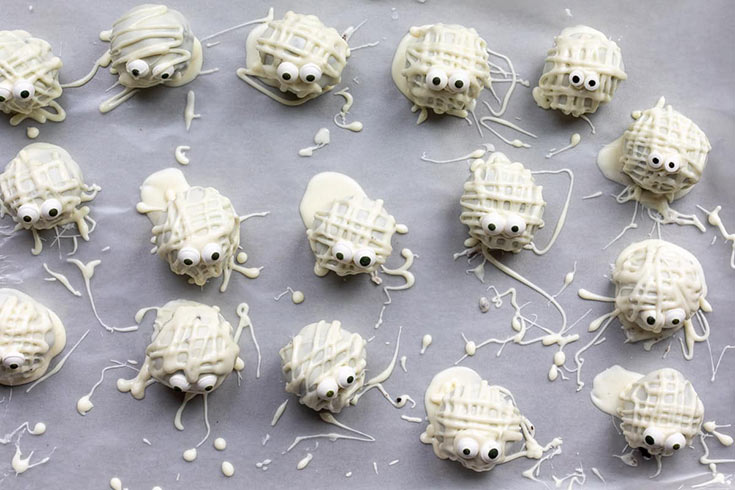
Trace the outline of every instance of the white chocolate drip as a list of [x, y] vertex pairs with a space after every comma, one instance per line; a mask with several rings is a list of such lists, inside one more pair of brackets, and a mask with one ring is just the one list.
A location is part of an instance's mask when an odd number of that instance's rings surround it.
[[481, 145], [481, 147], [474, 151], [462, 156], [449, 159], [439, 160], [434, 159], [426, 157], [426, 152], [423, 153], [420, 158], [422, 161], [432, 163], [438, 164], [442, 164], [460, 162], [467, 161], [467, 160], [471, 161], [482, 158], [488, 152], [494, 152], [494, 145], [487, 143]]
[[235, 343], [238, 343], [243, 329], [248, 328], [250, 333], [251, 339], [256, 350], [257, 361], [256, 368], [256, 378], [260, 378], [261, 356], [261, 350], [255, 334], [254, 327], [248, 315], [249, 309], [249, 305], [246, 303], [242, 303], [238, 305], [237, 312], [239, 319], [238, 326], [234, 336]]
[[320, 128], [315, 134], [313, 139], [315, 144], [311, 146], [303, 148], [298, 151], [298, 155], [304, 157], [311, 157], [314, 151], [320, 149], [324, 147], [330, 143], [330, 133], [328, 128]]
[[190, 159], [188, 157], [185, 153], [189, 151], [191, 147], [187, 145], [180, 145], [175, 148], [174, 156], [177, 162], [182, 165], [187, 165], [190, 163]]
[[307, 453], [305, 457], [300, 460], [296, 466], [297, 470], [302, 470], [307, 467], [313, 458], [313, 454], [311, 453]]
[[34, 387], [42, 382], [58, 373], [62, 368], [66, 361], [86, 337], [89, 333], [88, 329], [64, 356], [51, 370], [47, 372], [42, 376], [34, 381], [26, 390], [27, 393], [31, 391]]
[[557, 148], [552, 149], [546, 154], [546, 158], [551, 158], [556, 155], [560, 153], [571, 149], [577, 146], [581, 141], [581, 136], [577, 133], [573, 133], [570, 138], [570, 143], [562, 148], [556, 149]]
[[425, 353], [427, 348], [431, 345], [432, 341], [433, 340], [431, 335], [427, 334], [422, 337], [422, 345], [420, 353], [422, 355]]
[[354, 121], [348, 124], [346, 121], [346, 117], [353, 103], [353, 97], [349, 92], [349, 88], [345, 86], [345, 88], [335, 93], [334, 96], [341, 96], [346, 100], [339, 113], [335, 115], [333, 119], [335, 124], [340, 128], [355, 132], [360, 132], [363, 128], [363, 123], [359, 121]]
[[71, 284], [66, 276], [60, 273], [51, 270], [45, 262], [42, 266], [51, 277], [44, 279], [50, 281], [57, 281], [61, 284], [71, 293], [75, 296], [79, 297], [83, 294], [74, 288]]
[[195, 102], [196, 98], [194, 90], [188, 90], [187, 95], [186, 104], [184, 114], [185, 125], [187, 132], [190, 130], [190, 127], [193, 120], [201, 118], [200, 114], [195, 113]]
[[[374, 326], [377, 329], [383, 324], [383, 316], [386, 309], [393, 301], [389, 291], [397, 291], [409, 289], [415, 284], [415, 276], [409, 270], [413, 264], [414, 259], [416, 256], [410, 249], [404, 248], [400, 253], [405, 260], [403, 265], [396, 269], [389, 269], [381, 264], [381, 269], [384, 274], [394, 276], [400, 277], [404, 279], [404, 283], [398, 286], [384, 286], [383, 291], [386, 297], [386, 300], [381, 307], [378, 320]], [[400, 233], [399, 229], [395, 230]]]
[[[101, 371], [99, 380], [92, 386], [87, 394], [78, 399], [76, 406], [78, 413], [83, 416], [85, 415], [94, 408], [94, 404], [92, 403], [91, 399], [96, 389], [103, 383], [105, 373], [109, 370], [122, 368], [126, 367], [137, 371], [137, 369], [125, 363], [113, 360], [110, 360], [113, 364], [102, 369]], [[146, 443], [150, 446], [150, 441]], [[144, 442], [148, 441], [144, 438]]]
[[289, 400], [287, 399], [283, 402], [282, 402], [276, 410], [271, 421], [271, 426], [273, 427], [277, 424], [284, 412], [287, 406]]
[[234, 475], [235, 471], [234, 465], [231, 462], [227, 461], [223, 461], [221, 464], [221, 470], [223, 475], [227, 477], [231, 477]]
[[29, 139], [35, 139], [39, 136], [40, 132], [38, 128], [34, 127], [27, 127], [26, 130], [26, 134]]
[[[722, 208], [722, 206], [717, 205], [712, 211], [708, 211], [704, 208], [700, 206], [696, 206], [708, 216], [708, 223], [712, 226], [717, 227], [724, 240], [732, 242], [732, 251], [730, 261], [730, 267], [735, 269], [735, 233], [728, 233], [720, 216], [719, 213]], [[714, 238], [712, 243], [714, 244]]]

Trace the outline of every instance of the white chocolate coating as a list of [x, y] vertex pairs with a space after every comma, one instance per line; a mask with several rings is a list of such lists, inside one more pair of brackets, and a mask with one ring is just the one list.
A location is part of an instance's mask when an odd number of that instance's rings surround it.
[[[0, 110], [11, 115], [10, 124], [14, 126], [28, 118], [43, 124], [47, 120], [59, 122], [65, 119], [65, 111], [55, 100], [63, 92], [57, 75], [62, 65], [61, 60], [53, 54], [50, 44], [44, 40], [32, 37], [28, 32], [20, 30], [14, 31], [0, 31], [0, 98]], [[54, 112], [48, 112], [49, 107]]]
[[64, 349], [66, 342], [66, 334], [64, 326], [55, 313], [29, 296], [14, 289], [0, 289], [0, 384], [10, 386], [20, 385], [36, 380], [46, 373], [51, 359]]
[[[279, 352], [282, 363], [282, 370], [286, 380], [286, 391], [299, 396], [299, 402], [317, 411], [328, 410], [333, 413], [338, 413], [349, 404], [353, 397], [362, 387], [365, 381], [366, 355], [366, 341], [358, 334], [352, 333], [342, 328], [339, 321], [321, 321], [306, 326], [285, 346]], [[349, 367], [354, 378], [351, 383], [340, 386], [339, 381], [340, 368]], [[335, 390], [331, 397], [320, 396], [318, 387], [323, 384], [331, 384]]]
[[581, 25], [564, 29], [555, 39], [554, 46], [549, 50], [538, 86], [533, 89], [532, 94], [538, 105], [545, 109], [556, 109], [574, 117], [595, 112], [601, 104], [608, 103], [612, 98], [619, 83], [627, 78], [624, 68], [621, 51], [617, 44], [595, 29]]
[[[241, 268], [235, 262], [240, 244], [240, 228], [241, 218], [235, 211], [230, 200], [211, 187], [190, 186], [180, 170], [171, 168], [156, 172], [148, 177], [141, 186], [141, 201], [137, 207], [138, 212], [147, 214], [153, 224], [152, 230], [155, 246], [152, 251], [168, 262], [173, 273], [189, 276], [189, 282], [201, 286], [210, 279], [224, 275], [223, 290], [225, 289], [232, 270], [236, 270], [250, 277], [257, 277], [259, 270]], [[195, 258], [189, 258], [184, 250], [194, 253]]]
[[[315, 15], [304, 15], [288, 11], [282, 19], [270, 19], [251, 31], [247, 39], [247, 51], [246, 68], [240, 68], [237, 72], [238, 76], [247, 82], [252, 84], [248, 77], [256, 77], [264, 83], [295, 97], [291, 102], [302, 103], [330, 90], [341, 81], [341, 75], [350, 54], [349, 45], [336, 29], [325, 26]], [[279, 71], [279, 67], [284, 63], [289, 63], [280, 69], [288, 72], [288, 80]], [[308, 79], [309, 74], [316, 75], [313, 82]], [[289, 66], [296, 71], [285, 70], [285, 66]], [[314, 68], [318, 69], [314, 72], [309, 72]]]
[[[468, 226], [471, 239], [467, 246], [475, 246], [479, 241], [487, 250], [502, 250], [517, 253], [530, 245], [537, 230], [544, 226], [543, 214], [546, 203], [543, 199], [542, 186], [536, 185], [532, 174], [520, 162], [511, 162], [503, 153], [494, 152], [484, 161], [479, 159], [472, 162], [471, 169], [472, 174], [464, 184], [464, 192], [460, 200], [462, 211], [460, 218], [461, 222]], [[498, 221], [502, 226], [491, 231], [483, 227], [483, 218], [499, 215], [502, 222]], [[513, 231], [513, 225], [520, 225], [526, 229], [519, 233]], [[490, 220], [490, 224], [495, 224], [496, 220]]]
[[602, 410], [621, 419], [620, 426], [627, 443], [632, 448], [640, 448], [652, 455], [669, 456], [691, 444], [693, 439], [701, 430], [704, 413], [704, 407], [692, 385], [679, 371], [669, 368], [658, 369], [644, 376], [640, 374], [627, 371], [616, 365], [595, 376], [593, 390], [591, 394], [593, 402]]
[[[233, 328], [221, 314], [218, 308], [187, 300], [173, 300], [159, 308], [153, 308], [157, 313], [151, 342], [146, 349], [145, 359], [137, 376], [131, 380], [119, 379], [117, 383], [118, 389], [123, 392], [129, 392], [137, 399], [142, 399], [151, 378], [177, 391], [201, 394], [210, 393], [220, 386], [232, 371], [243, 369], [244, 363], [238, 356], [240, 350], [235, 338]], [[135, 319], [140, 322], [147, 309], [138, 312]]]
[[[478, 96], [485, 86], [490, 86], [491, 78], [488, 60], [487, 43], [478, 34], [475, 29], [456, 25], [435, 24], [411, 27], [400, 43], [396, 51], [392, 66], [392, 77], [397, 87], [413, 104], [412, 111], [420, 110], [418, 124], [425, 120], [430, 109], [437, 114], [447, 114], [464, 118], [475, 108]], [[434, 88], [430, 88], [430, 79], [437, 75], [442, 84]], [[459, 90], [451, 84], [455, 79], [462, 80], [462, 86]]]
[[[391, 254], [392, 250], [391, 240], [393, 235], [398, 229], [395, 218], [386, 212], [382, 200], [372, 200], [366, 197], [360, 186], [352, 179], [342, 174], [330, 172], [315, 175], [309, 183], [302, 199], [300, 210], [307, 229], [307, 237], [316, 259], [314, 273], [324, 277], [330, 270], [341, 276], [377, 272]], [[343, 259], [338, 259], [341, 252]]]
[[21, 150], [0, 175], [0, 216], [7, 212], [11, 215], [16, 223], [16, 230], [24, 229], [33, 231], [36, 242], [35, 255], [41, 251], [41, 243], [37, 236], [37, 231], [48, 229], [75, 222], [82, 238], [88, 241], [90, 229], [86, 221], [90, 208], [80, 205], [93, 200], [99, 190], [98, 186], [85, 184], [81, 170], [66, 150], [58, 146], [46, 143], [32, 143]]
[[[535, 429], [528, 419], [521, 414], [511, 393], [501, 386], [490, 385], [473, 370], [465, 367], [452, 367], [440, 372], [434, 377], [425, 394], [425, 406], [429, 424], [420, 439], [423, 443], [432, 445], [435, 455], [440, 458], [459, 462], [465, 467], [479, 472], [491, 470], [497, 465], [522, 456], [539, 459], [546, 448], [542, 448], [533, 438]], [[523, 441], [525, 447], [521, 452], [512, 453], [513, 444]], [[554, 440], [554, 445], [560, 444], [561, 440]], [[473, 445], [475, 450], [467, 452]]]

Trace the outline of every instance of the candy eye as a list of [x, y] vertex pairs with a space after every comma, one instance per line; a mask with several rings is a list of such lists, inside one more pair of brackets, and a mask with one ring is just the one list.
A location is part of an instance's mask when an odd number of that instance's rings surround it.
[[299, 72], [298, 67], [294, 64], [290, 62], [283, 62], [278, 65], [277, 71], [277, 75], [279, 79], [286, 83], [291, 83], [296, 81], [299, 76]]
[[18, 218], [25, 224], [34, 224], [39, 220], [40, 216], [40, 212], [37, 206], [33, 204], [24, 204], [18, 209], [17, 214]]
[[353, 256], [353, 261], [358, 267], [367, 268], [374, 264], [376, 260], [376, 254], [372, 249], [366, 248], [365, 249], [361, 249]]
[[129, 74], [135, 78], [145, 76], [149, 73], [150, 69], [149, 65], [145, 61], [138, 59], [129, 61], [126, 65], [126, 69]]
[[0, 102], [4, 102], [12, 98], [12, 92], [6, 87], [0, 87]]
[[200, 256], [199, 252], [195, 249], [191, 247], [184, 247], [178, 252], [177, 257], [178, 261], [182, 262], [185, 266], [193, 266], [197, 265], [200, 261]]
[[16, 352], [12, 352], [5, 356], [2, 361], [4, 367], [8, 369], [15, 370], [19, 368], [25, 361], [25, 357], [21, 354]]
[[174, 76], [175, 70], [174, 66], [169, 66], [167, 67], [159, 70], [154, 68], [153, 72], [154, 76], [155, 76], [163, 80], [167, 80]]
[[439, 91], [443, 89], [447, 86], [448, 81], [448, 77], [445, 71], [441, 69], [436, 68], [432, 68], [426, 75], [426, 84], [428, 88], [432, 90]]
[[356, 379], [356, 375], [354, 369], [348, 366], [343, 366], [338, 369], [337, 376], [337, 382], [341, 388], [346, 388], [352, 385]]
[[678, 155], [671, 155], [665, 160], [664, 169], [669, 173], [676, 173], [680, 168], [680, 161]]
[[217, 377], [212, 374], [208, 374], [201, 377], [197, 382], [197, 388], [202, 391], [209, 392], [213, 390], [215, 385], [217, 381]]
[[322, 399], [327, 400], [334, 398], [337, 394], [339, 388], [337, 382], [332, 378], [325, 378], [318, 384], [317, 389], [317, 396]]
[[686, 318], [686, 314], [684, 310], [680, 308], [676, 308], [666, 312], [665, 317], [666, 326], [672, 328], [678, 327], [682, 326]]
[[506, 222], [505, 218], [501, 215], [495, 212], [491, 212], [484, 216], [481, 220], [481, 225], [484, 232], [488, 235], [493, 236], [498, 235], [503, 232], [506, 226]]
[[299, 72], [300, 79], [304, 82], [309, 83], [314, 83], [319, 81], [322, 75], [322, 71], [316, 64], [312, 63], [307, 63], [306, 65], [302, 66]]
[[585, 88], [589, 91], [594, 91], [598, 89], [600, 84], [599, 79], [599, 75], [596, 73], [590, 73], [586, 78], [584, 84]]
[[664, 442], [664, 437], [663, 433], [660, 429], [653, 427], [649, 427], [644, 431], [643, 436], [644, 442], [649, 446], [661, 446]]
[[651, 152], [649, 155], [648, 160], [648, 164], [651, 168], [658, 169], [663, 165], [663, 158], [659, 153], [655, 152]]
[[650, 327], [654, 327], [658, 322], [657, 314], [655, 310], [645, 310], [641, 312], [640, 317], [644, 324]]
[[177, 373], [169, 377], [169, 383], [173, 390], [179, 392], [185, 392], [190, 389], [190, 385], [185, 376], [181, 373]]
[[456, 443], [456, 448], [457, 454], [461, 457], [465, 459], [471, 459], [477, 456], [479, 450], [479, 446], [478, 442], [474, 439], [470, 437], [463, 437], [458, 439]]
[[26, 80], [19, 80], [14, 84], [13, 89], [13, 96], [18, 99], [24, 100], [28, 100], [32, 98], [35, 94], [35, 90], [34, 85], [30, 82]]
[[573, 70], [569, 75], [569, 81], [570, 85], [578, 88], [583, 86], [585, 82], [585, 78], [584, 73], [580, 70]]
[[667, 438], [665, 442], [665, 449], [677, 451], [686, 445], [686, 440], [684, 436], [680, 433], [674, 433]]
[[481, 458], [485, 463], [490, 463], [498, 460], [501, 454], [501, 448], [499, 444], [495, 441], [487, 441], [483, 446], [480, 452]]
[[56, 218], [60, 215], [62, 210], [62, 206], [59, 200], [55, 199], [49, 199], [42, 203], [41, 210], [41, 214], [45, 220], [52, 220]]
[[453, 73], [449, 80], [448, 85], [449, 89], [454, 92], [464, 92], [468, 90], [470, 81], [469, 80], [469, 75], [464, 71], [458, 71]]
[[223, 256], [223, 252], [219, 244], [215, 243], [209, 243], [203, 248], [201, 256], [204, 262], [209, 265], [215, 264], [221, 261]]
[[524, 233], [527, 227], [526, 223], [521, 217], [517, 215], [511, 214], [507, 219], [505, 227], [505, 233], [510, 236], [513, 237], [519, 236]]
[[333, 245], [332, 252], [335, 259], [342, 263], [348, 263], [352, 260], [353, 256], [353, 252], [351, 247], [349, 243], [341, 241]]

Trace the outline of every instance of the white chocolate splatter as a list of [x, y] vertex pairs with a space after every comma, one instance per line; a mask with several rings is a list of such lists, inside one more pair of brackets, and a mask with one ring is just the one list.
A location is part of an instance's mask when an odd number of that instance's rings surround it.
[[189, 151], [191, 147], [187, 145], [180, 145], [175, 148], [174, 156], [177, 162], [182, 165], [187, 165], [190, 163], [190, 159], [188, 157], [185, 153]]
[[330, 143], [330, 133], [328, 128], [321, 127], [315, 134], [313, 140], [315, 145], [303, 148], [298, 151], [298, 155], [304, 157], [311, 157], [314, 151], [322, 148], [326, 146]]
[[194, 90], [188, 90], [187, 95], [186, 104], [184, 114], [185, 126], [188, 133], [193, 119], [197, 119], [201, 118], [201, 115], [195, 113], [195, 102], [196, 98]]

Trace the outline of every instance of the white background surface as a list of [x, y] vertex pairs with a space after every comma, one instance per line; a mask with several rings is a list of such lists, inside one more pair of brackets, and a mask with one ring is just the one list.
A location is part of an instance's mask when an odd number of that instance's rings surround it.
[[[380, 40], [378, 47], [355, 51], [342, 78], [356, 98], [351, 116], [366, 125], [359, 135], [337, 129], [330, 120], [344, 101], [329, 94], [298, 108], [284, 107], [248, 87], [234, 75], [243, 64], [246, 29], [221, 37], [222, 44], [204, 51], [204, 67], [221, 69], [182, 88], [157, 88], [143, 92], [106, 116], [96, 110], [115, 78], [103, 70], [84, 88], [66, 90], [60, 100], [69, 115], [64, 123], [40, 125], [40, 140], [64, 146], [81, 166], [87, 180], [104, 188], [91, 207], [99, 228], [75, 256], [84, 261], [102, 258], [92, 283], [101, 317], [114, 326], [129, 326], [137, 309], [181, 297], [221, 306], [224, 316], [236, 325], [236, 304], [247, 300], [263, 353], [262, 377], [255, 379], [255, 354], [246, 331], [241, 342], [246, 368], [241, 388], [233, 376], [209, 398], [212, 435], [194, 463], [184, 463], [180, 454], [203, 437], [201, 400], [194, 400], [184, 415], [184, 433], [171, 424], [181, 396], [155, 384], [141, 402], [117, 391], [114, 384], [122, 370], [111, 371], [93, 398], [95, 408], [84, 418], [75, 411], [76, 400], [88, 391], [110, 359], [142, 361], [151, 330], [150, 316], [137, 333], [109, 335], [96, 323], [86, 298], [74, 298], [58, 284], [43, 281], [42, 262], [67, 275], [77, 288], [84, 288], [76, 267], [62, 262], [48, 241], [41, 257], [30, 256], [31, 234], [0, 238], [2, 282], [22, 279], [16, 286], [54, 309], [66, 325], [69, 347], [89, 328], [92, 332], [58, 375], [26, 394], [23, 388], [1, 389], [0, 432], [10, 431], [24, 421], [48, 423], [46, 436], [21, 438], [23, 453], [35, 450], [32, 463], [57, 448], [49, 463], [0, 482], [2, 488], [107, 488], [110, 478], [117, 475], [129, 489], [325, 487], [388, 488], [538, 488], [519, 474], [534, 462], [522, 459], [480, 475], [438, 458], [417, 439], [425, 424], [406, 423], [399, 415], [423, 416], [423, 392], [433, 375], [463, 355], [462, 331], [473, 340], [510, 336], [510, 306], [481, 315], [476, 305], [486, 288], [466, 272], [466, 262], [451, 260], [468, 233], [459, 220], [461, 187], [468, 174], [467, 163], [433, 166], [418, 160], [424, 150], [437, 159], [459, 156], [487, 141], [533, 170], [572, 167], [577, 178], [567, 224], [556, 246], [543, 258], [527, 252], [502, 258], [503, 262], [553, 292], [576, 260], [579, 272], [572, 286], [560, 298], [571, 320], [593, 309], [577, 329], [583, 339], [567, 348], [568, 358], [591, 337], [584, 325], [608, 310], [608, 305], [584, 302], [575, 295], [578, 287], [609, 295], [614, 289], [604, 276], [617, 255], [630, 242], [647, 238], [652, 224], [648, 217], [605, 252], [601, 248], [630, 221], [633, 204], [619, 205], [609, 196], [621, 188], [601, 175], [594, 162], [599, 147], [620, 135], [630, 122], [630, 111], [651, 107], [660, 95], [703, 128], [713, 147], [702, 182], [673, 207], [689, 214], [698, 202], [709, 209], [721, 203], [723, 221], [735, 230], [733, 66], [734, 16], [731, 2], [496, 2], [403, 2], [273, 2], [279, 17], [290, 8], [313, 14], [340, 30], [368, 19], [351, 40], [352, 46]], [[628, 76], [611, 103], [593, 116], [598, 134], [590, 135], [586, 123], [537, 108], [528, 88], [518, 86], [506, 117], [539, 135], [531, 149], [512, 149], [487, 134], [483, 139], [461, 119], [433, 117], [418, 128], [408, 102], [393, 85], [389, 71], [395, 46], [410, 26], [436, 22], [459, 23], [475, 27], [493, 49], [510, 55], [522, 77], [537, 81], [547, 49], [563, 27], [584, 23], [601, 30], [621, 45]], [[678, 368], [693, 382], [706, 408], [706, 420], [733, 423], [735, 355], [725, 356], [716, 384], [710, 383], [710, 359], [705, 344], [696, 345], [694, 361], [684, 361], [676, 341], [664, 361], [665, 342], [646, 353], [640, 345], [623, 344], [623, 334], [615, 323], [605, 343], [587, 353], [582, 377], [588, 384], [577, 394], [573, 381], [549, 383], [545, 378], [554, 348], [508, 346], [499, 359], [489, 346], [465, 363], [491, 382], [511, 389], [522, 411], [535, 423], [540, 442], [563, 436], [563, 453], [542, 467], [541, 478], [553, 485], [550, 475], [563, 476], [582, 464], [589, 488], [602, 487], [589, 470], [597, 466], [612, 488], [676, 488], [708, 480], [699, 443], [664, 462], [664, 473], [653, 481], [654, 463], [631, 469], [614, 457], [626, 443], [588, 399], [593, 375], [614, 363], [643, 372], [665, 366]], [[177, 165], [172, 154], [176, 145], [191, 145], [191, 164], [183, 170], [191, 184], [217, 187], [242, 214], [270, 209], [272, 215], [243, 224], [243, 244], [251, 266], [266, 266], [259, 280], [248, 280], [235, 273], [228, 292], [220, 295], [217, 281], [200, 290], [170, 272], [166, 263], [149, 253], [150, 222], [135, 212], [139, 185], [150, 172]], [[318, 279], [297, 208], [303, 189], [313, 173], [340, 170], [360, 182], [370, 197], [384, 199], [388, 210], [411, 231], [395, 238], [391, 266], [403, 262], [397, 252], [406, 245], [421, 255], [414, 267], [416, 287], [394, 296], [380, 331], [372, 330], [384, 296], [366, 277]], [[283, 456], [294, 436], [332, 430], [284, 391], [277, 351], [306, 323], [333, 318], [366, 337], [377, 335], [367, 348], [370, 371], [380, 372], [392, 356], [398, 325], [404, 325], [400, 354], [408, 357], [408, 374], [398, 368], [385, 386], [394, 396], [408, 392], [420, 405], [396, 411], [374, 390], [338, 419], [375, 436], [376, 443], [321, 440], [310, 465], [299, 473], [295, 465], [315, 444], [305, 443]], [[3, 1], [3, 29], [22, 28], [49, 41], [63, 61], [62, 81], [81, 78], [107, 46], [97, 35], [136, 2], [33, 2], [33, 13], [27, 1]], [[668, 225], [662, 237], [690, 249], [701, 260], [710, 287], [712, 346], [717, 355], [724, 344], [734, 344], [735, 272], [727, 266], [730, 249], [720, 238], [710, 247], [714, 232]], [[184, 13], [199, 37], [267, 13], [268, 2], [168, 2]], [[488, 266], [486, 282], [504, 290], [514, 285], [542, 324], [557, 328], [558, 315], [542, 298]], [[548, 205], [539, 242], [546, 243], [555, 223], [568, 185], [562, 176], [539, 176]], [[15, 128], [1, 122], [0, 161], [7, 162], [26, 144], [25, 123]], [[323, 125], [332, 131], [332, 143], [307, 160], [296, 155]], [[188, 89], [196, 91], [198, 119], [186, 134], [183, 112]], [[581, 146], [547, 161], [543, 155], [551, 148], [566, 145], [572, 132], [582, 134]], [[303, 305], [272, 298], [288, 286], [306, 292]], [[9, 473], [14, 446], [0, 447], [0, 469]], [[274, 429], [269, 424], [276, 407], [289, 398], [287, 411]], [[235, 464], [235, 477], [226, 480], [219, 470], [223, 459]], [[710, 439], [714, 455], [734, 457], [735, 453]], [[227, 438], [227, 451], [218, 453], [210, 444], [218, 435]], [[432, 333], [435, 343], [420, 357], [421, 336]], [[274, 460], [265, 473], [254, 464], [267, 458]], [[600, 190], [605, 196], [583, 202], [580, 197]]]

